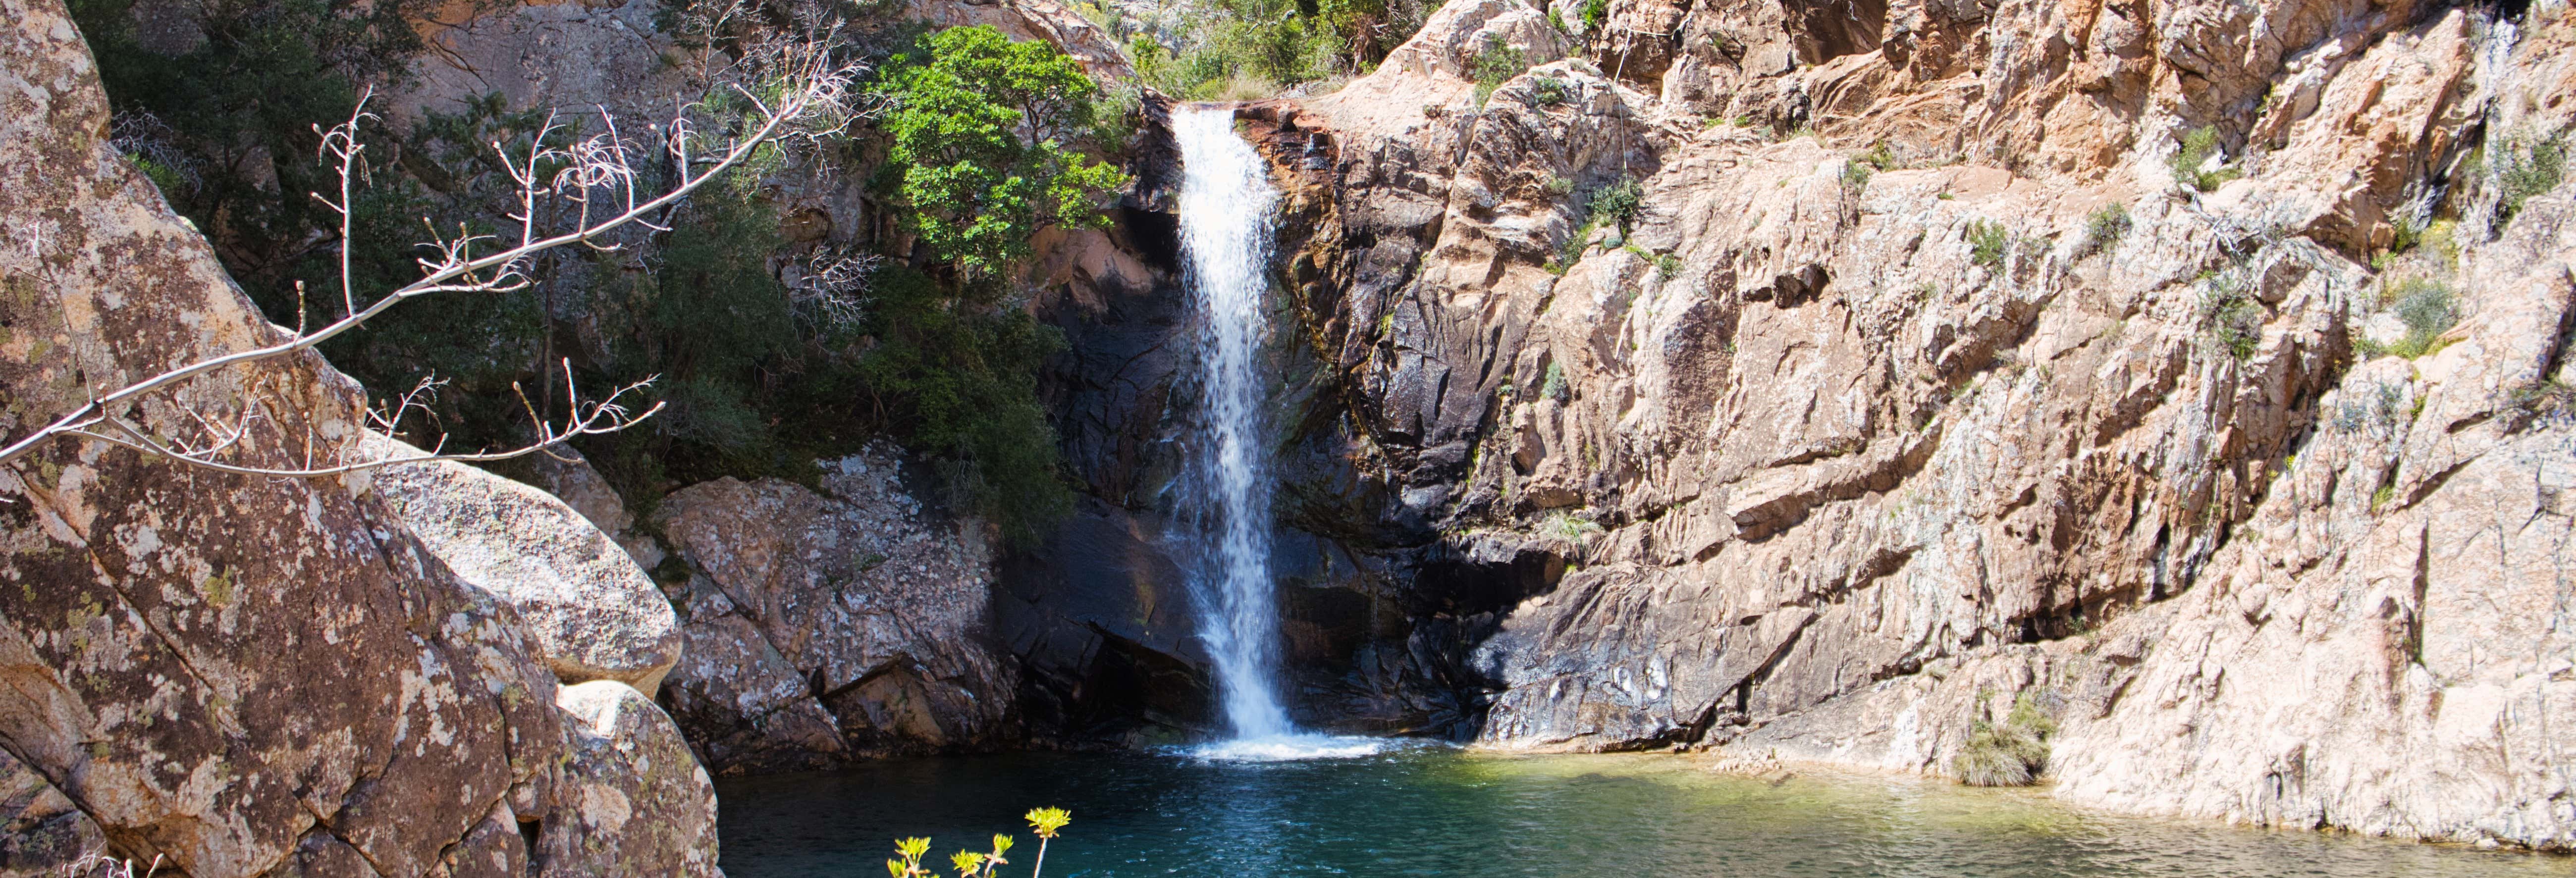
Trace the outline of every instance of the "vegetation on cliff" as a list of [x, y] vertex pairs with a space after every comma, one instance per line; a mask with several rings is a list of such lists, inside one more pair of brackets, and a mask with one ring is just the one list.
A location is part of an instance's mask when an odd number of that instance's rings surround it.
[[[1105, 121], [1100, 88], [1057, 48], [979, 28], [892, 28], [892, 39], [829, 39], [823, 49], [842, 61], [874, 63], [872, 118], [771, 146], [606, 250], [550, 252], [524, 265], [528, 290], [457, 296], [440, 308], [398, 309], [321, 347], [333, 362], [381, 394], [436, 376], [445, 392], [416, 400], [452, 449], [519, 444], [531, 405], [551, 417], [567, 381], [611, 387], [652, 375], [664, 411], [641, 428], [580, 443], [623, 493], [646, 502], [676, 486], [724, 475], [812, 479], [811, 463], [889, 433], [933, 460], [955, 508], [992, 517], [1014, 536], [1030, 536], [1070, 503], [1058, 476], [1054, 436], [1035, 400], [1035, 371], [1062, 343], [1023, 313], [1003, 275], [1040, 228], [1096, 223], [1099, 195], [1124, 185], [1124, 175], [1093, 157]], [[347, 226], [311, 193], [332, 191], [315, 122], [348, 117], [366, 87], [399, 84], [426, 47], [408, 22], [429, 16], [425, 4], [266, 0], [196, 9], [180, 30], [196, 35], [184, 47], [142, 37], [131, 0], [83, 0], [72, 7], [98, 54], [117, 114], [118, 144], [217, 245], [227, 267], [275, 323], [320, 325], [338, 317], [341, 303], [315, 293], [346, 259], [360, 305], [413, 279], [421, 228], [487, 235], [514, 226], [516, 184], [493, 152], [556, 149], [602, 132], [600, 119], [564, 119], [490, 95], [357, 136], [375, 162], [360, 169]], [[701, 97], [687, 112], [698, 131], [744, 131], [781, 73], [763, 60], [794, 37], [834, 33], [832, 23], [754, 26], [678, 5], [666, 18], [688, 43], [733, 60], [689, 80]], [[792, 191], [863, 180], [896, 223], [836, 235], [789, 209]], [[639, 161], [642, 186], [669, 185], [673, 169]]]

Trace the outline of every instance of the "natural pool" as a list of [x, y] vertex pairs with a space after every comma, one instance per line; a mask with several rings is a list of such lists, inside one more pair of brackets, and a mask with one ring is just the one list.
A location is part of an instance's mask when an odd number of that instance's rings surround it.
[[1426, 746], [1360, 758], [1265, 763], [1209, 762], [1172, 754], [1032, 754], [891, 761], [842, 772], [720, 780], [722, 865], [732, 878], [805, 878], [876, 875], [897, 836], [931, 835], [935, 861], [961, 847], [983, 848], [993, 831], [1022, 836], [1007, 875], [1023, 876], [1035, 850], [1018, 815], [1039, 804], [1067, 807], [1075, 820], [1047, 855], [1049, 876], [1529, 876], [1535, 878], [1678, 876], [2368, 876], [2576, 876], [2576, 859], [2207, 824], [2117, 818], [2059, 807], [2039, 792], [1966, 789], [1943, 781], [1803, 771], [1779, 783], [1700, 770], [1684, 756], [1502, 757]]

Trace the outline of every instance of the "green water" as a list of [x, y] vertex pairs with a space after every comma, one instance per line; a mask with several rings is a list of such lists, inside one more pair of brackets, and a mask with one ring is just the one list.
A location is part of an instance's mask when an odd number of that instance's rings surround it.
[[893, 838], [930, 834], [937, 859], [1003, 830], [1023, 836], [1006, 875], [1024, 876], [1034, 851], [1016, 815], [1038, 804], [1066, 806], [1075, 820], [1047, 855], [1047, 876], [1530, 876], [1536, 878], [1675, 876], [2230, 876], [2576, 876], [2576, 859], [2209, 824], [2116, 818], [2059, 807], [2040, 792], [1972, 790], [1935, 780], [1803, 772], [1780, 783], [1702, 771], [1686, 758], [1665, 756], [1501, 757], [1418, 748], [1365, 758], [1276, 763], [1210, 763], [1164, 754], [1034, 754], [884, 762], [844, 772], [720, 781], [722, 865], [732, 878], [807, 878], [880, 875]]

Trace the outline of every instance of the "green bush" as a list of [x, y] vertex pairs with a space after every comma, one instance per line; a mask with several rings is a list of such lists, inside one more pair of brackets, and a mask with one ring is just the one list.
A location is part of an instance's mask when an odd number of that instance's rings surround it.
[[[1380, 36], [1373, 16], [1388, 14], [1385, 0], [1351, 0], [1308, 12], [1289, 0], [1219, 0], [1196, 9], [1182, 24], [1177, 54], [1143, 34], [1132, 38], [1129, 51], [1143, 79], [1166, 93], [1194, 100], [1239, 100], [1269, 97], [1283, 88], [1353, 72], [1346, 58], [1355, 39], [1373, 47]], [[1383, 52], [1370, 49], [1363, 56], [1382, 57]]]
[[1616, 183], [1594, 192], [1589, 201], [1590, 217], [1594, 224], [1612, 224], [1624, 234], [1630, 229], [1640, 210], [1642, 201], [1642, 185], [1632, 177], [1624, 177]]
[[2441, 336], [2455, 326], [2460, 318], [2458, 296], [2450, 285], [2429, 278], [2413, 277], [2401, 281], [2391, 289], [2388, 296], [2400, 321], [2407, 327], [2407, 335], [2398, 343], [2384, 352], [2410, 359], [2420, 357], [2439, 349]]
[[1564, 81], [1553, 77], [1541, 77], [1534, 81], [1532, 88], [1532, 102], [1539, 106], [1551, 107], [1563, 104], [1569, 99], [1572, 91]]
[[1840, 186], [1848, 196], [1857, 197], [1864, 193], [1873, 175], [1873, 171], [1870, 164], [1859, 159], [1853, 159], [1845, 162], [1839, 177]]
[[1541, 396], [1560, 403], [1570, 401], [1570, 387], [1559, 363], [1551, 362], [1545, 370], [1541, 388]]
[[1608, 0], [1584, 0], [1579, 17], [1584, 22], [1586, 36], [1597, 34], [1606, 22], [1608, 7]]
[[2203, 170], [2204, 165], [2218, 150], [2218, 132], [2214, 126], [2206, 126], [2188, 132], [2182, 139], [2175, 154], [2169, 159], [2169, 166], [2175, 178], [2202, 192], [2213, 191], [2225, 183], [2242, 176], [2242, 170], [2231, 167], [2224, 167], [2217, 170]]
[[1525, 52], [1508, 44], [1500, 34], [1488, 33], [1484, 45], [1471, 59], [1469, 73], [1476, 83], [1473, 101], [1481, 107], [1495, 89], [1528, 69]]
[[1901, 166], [1886, 142], [1882, 140], [1874, 143], [1871, 149], [1854, 157], [1854, 161], [1879, 171], [1894, 170]]
[[2086, 224], [2086, 235], [2082, 252], [2087, 255], [2108, 250], [2115, 246], [2131, 227], [2131, 219], [2123, 204], [2113, 203], [2100, 208], [2089, 215]]
[[993, 307], [971, 295], [957, 296], [924, 273], [894, 268], [880, 273], [864, 328], [877, 344], [862, 354], [858, 366], [866, 396], [908, 446], [933, 458], [951, 507], [990, 517], [1016, 543], [1034, 539], [1071, 509], [1072, 492], [1058, 476], [1060, 458], [1053, 431], [1036, 396], [1036, 374], [1045, 359], [1064, 348], [1060, 331], [1037, 322], [1022, 309]]
[[2265, 316], [2264, 308], [2244, 293], [2234, 273], [2224, 273], [2211, 279], [2203, 299], [2203, 321], [2212, 343], [2235, 359], [2243, 360], [2252, 356], [2259, 347]]
[[1111, 165], [1089, 159], [1070, 145], [1093, 128], [1099, 87], [1071, 58], [1044, 41], [1015, 42], [987, 25], [934, 31], [888, 61], [872, 91], [887, 107], [878, 124], [890, 139], [886, 162], [878, 173], [892, 191], [908, 226], [965, 276], [989, 272], [1026, 254], [1029, 238], [1042, 226], [1094, 226], [1103, 221], [1094, 204], [1101, 193], [1124, 185], [1125, 177]]
[[2002, 265], [2010, 244], [2010, 236], [2005, 227], [1998, 223], [1976, 219], [1968, 224], [1965, 235], [1971, 246], [1971, 259], [1975, 264], [1996, 268]]
[[2493, 162], [2498, 193], [2498, 226], [2508, 222], [2519, 213], [2528, 198], [2554, 190], [2564, 179], [2566, 152], [2563, 136], [2526, 143], [2510, 139], [2505, 142]]

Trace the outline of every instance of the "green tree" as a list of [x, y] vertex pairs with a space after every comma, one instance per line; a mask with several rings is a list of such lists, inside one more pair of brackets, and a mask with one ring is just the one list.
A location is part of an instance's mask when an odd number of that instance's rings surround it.
[[1094, 205], [1099, 193], [1122, 186], [1126, 177], [1107, 163], [1090, 160], [1069, 142], [1093, 127], [1099, 88], [1070, 57], [1044, 42], [1014, 42], [988, 26], [951, 28], [926, 35], [910, 50], [890, 58], [874, 91], [887, 102], [880, 128], [891, 138], [885, 173], [913, 231], [940, 256], [968, 275], [988, 272], [1027, 254], [1030, 235], [1047, 226], [1093, 226], [1103, 222]]

